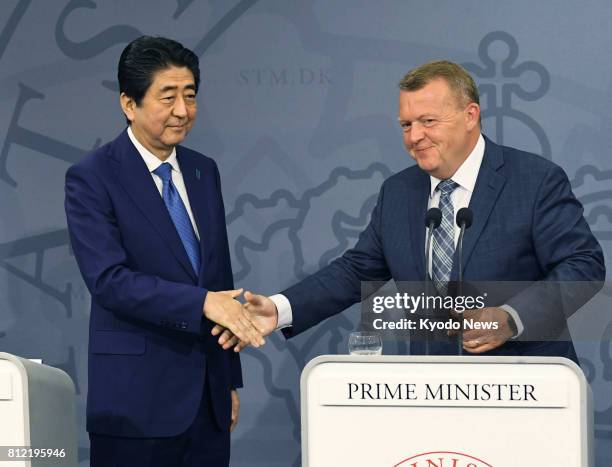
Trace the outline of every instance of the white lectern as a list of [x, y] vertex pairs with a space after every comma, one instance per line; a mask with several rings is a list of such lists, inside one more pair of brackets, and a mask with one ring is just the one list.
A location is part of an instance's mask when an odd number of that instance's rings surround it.
[[78, 461], [77, 456], [77, 444], [75, 398], [75, 389], [71, 378], [63, 371], [46, 365], [40, 364], [6, 353], [0, 353], [0, 461], [0, 465], [8, 467], [17, 467], [76, 466]]
[[308, 363], [301, 376], [302, 466], [307, 467], [345, 466], [458, 467], [593, 466], [593, 429], [591, 391], [580, 368], [568, 359], [551, 357], [403, 356], [321, 356]]

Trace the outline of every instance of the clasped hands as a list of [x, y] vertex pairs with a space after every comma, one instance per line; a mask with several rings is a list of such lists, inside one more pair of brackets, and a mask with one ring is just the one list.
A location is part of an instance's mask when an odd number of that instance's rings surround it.
[[276, 306], [272, 300], [265, 296], [253, 294], [247, 291], [244, 295], [246, 301], [244, 305], [235, 299], [243, 293], [242, 289], [217, 292], [208, 291], [204, 304], [204, 314], [207, 318], [216, 323], [212, 330], [212, 336], [219, 336], [219, 343], [225, 350], [234, 347], [234, 351], [238, 352], [248, 345], [258, 347], [265, 344], [264, 336], [268, 335], [277, 327], [278, 317]]

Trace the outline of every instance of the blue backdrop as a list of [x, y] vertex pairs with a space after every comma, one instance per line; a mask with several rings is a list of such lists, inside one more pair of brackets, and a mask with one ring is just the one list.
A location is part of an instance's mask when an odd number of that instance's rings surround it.
[[[397, 121], [397, 82], [411, 68], [428, 60], [445, 58], [465, 64], [479, 82], [485, 134], [500, 143], [539, 153], [565, 168], [610, 264], [612, 245], [612, 120], [609, 109], [612, 98], [612, 63], [610, 59], [612, 4], [605, 0], [496, 1], [316, 0], [3, 0], [0, 4], [0, 342], [0, 349], [63, 368], [74, 378], [78, 392], [81, 466], [88, 465], [88, 440], [84, 428], [88, 312], [89, 298], [69, 248], [63, 205], [63, 184], [66, 168], [93, 148], [115, 137], [124, 127], [115, 80], [118, 57], [125, 44], [141, 34], [162, 35], [179, 40], [200, 55], [203, 76], [199, 118], [185, 144], [217, 159], [221, 172], [236, 285], [271, 294], [312, 272], [351, 246], [366, 223], [383, 178], [413, 163], [403, 148]], [[320, 353], [346, 353], [346, 337], [358, 319], [355, 308], [289, 342], [274, 335], [263, 352], [247, 351], [242, 356], [245, 376], [240, 422], [233, 438], [233, 466], [299, 466], [299, 374], [306, 362]], [[597, 341], [578, 344], [583, 367], [594, 389], [598, 466], [612, 463], [612, 317], [596, 324]]]

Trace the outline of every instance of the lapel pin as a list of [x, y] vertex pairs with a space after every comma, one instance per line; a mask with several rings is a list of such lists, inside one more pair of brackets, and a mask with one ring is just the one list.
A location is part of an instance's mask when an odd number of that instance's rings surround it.
[[195, 170], [195, 174], [197, 179], [200, 180], [200, 176], [201, 176], [200, 170], [196, 168]]

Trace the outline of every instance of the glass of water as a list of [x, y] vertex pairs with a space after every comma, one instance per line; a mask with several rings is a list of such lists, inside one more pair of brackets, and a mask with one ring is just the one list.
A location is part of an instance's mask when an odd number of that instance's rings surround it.
[[358, 332], [352, 332], [349, 336], [349, 341], [348, 348], [351, 355], [382, 355], [382, 339], [379, 333], [368, 331], [360, 331]]

